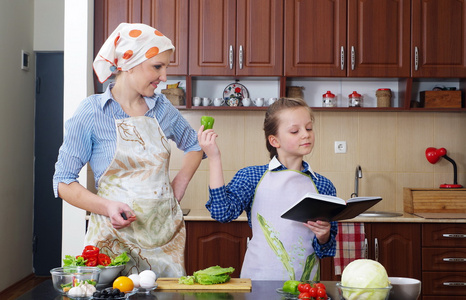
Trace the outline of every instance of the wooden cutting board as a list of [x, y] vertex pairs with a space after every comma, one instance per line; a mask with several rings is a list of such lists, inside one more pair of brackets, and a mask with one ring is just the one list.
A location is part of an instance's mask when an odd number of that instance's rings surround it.
[[228, 282], [221, 284], [203, 285], [196, 283], [192, 285], [179, 284], [178, 282], [179, 278], [158, 278], [157, 281], [158, 286], [156, 290], [183, 290], [188, 291], [197, 290], [204, 290], [241, 291], [250, 291], [252, 287], [251, 279], [245, 278], [231, 278]]

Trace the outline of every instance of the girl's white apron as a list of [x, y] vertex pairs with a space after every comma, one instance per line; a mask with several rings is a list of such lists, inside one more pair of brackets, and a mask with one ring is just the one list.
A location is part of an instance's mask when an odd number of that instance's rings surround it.
[[[314, 233], [302, 223], [280, 218], [281, 214], [295, 203], [307, 192], [318, 192], [311, 178], [301, 172], [290, 170], [276, 171], [272, 172], [267, 169], [256, 189], [251, 212], [252, 232], [252, 238], [249, 242], [242, 268], [241, 277], [256, 280], [300, 280], [307, 257], [314, 252], [312, 245]], [[267, 239], [277, 245], [277, 239], [282, 243], [287, 253], [276, 254], [272, 249]], [[290, 259], [291, 270], [294, 271], [294, 279], [282, 262], [287, 255]], [[258, 215], [262, 216], [268, 229], [265, 234], [263, 229], [264, 223], [258, 220]], [[317, 269], [316, 267], [311, 274], [311, 279]]]
[[185, 275], [184, 262], [184, 254], [186, 235], [186, 231], [181, 209], [177, 201], [174, 197], [169, 178], [170, 145], [155, 118], [141, 116], [115, 120], [117, 133], [117, 144], [114, 158], [109, 167], [99, 181], [98, 195], [111, 200], [121, 201], [129, 205], [136, 214], [137, 220], [128, 227], [118, 230], [113, 228], [108, 217], [96, 214], [91, 214], [85, 240], [86, 244], [98, 246], [105, 253], [114, 256], [126, 251], [131, 259], [121, 274], [125, 275], [140, 272], [147, 269], [155, 271], [159, 277], [178, 277]]

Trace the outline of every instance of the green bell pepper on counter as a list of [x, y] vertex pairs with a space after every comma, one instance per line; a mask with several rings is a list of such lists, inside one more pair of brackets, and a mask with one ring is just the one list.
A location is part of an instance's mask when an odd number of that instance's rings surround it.
[[204, 130], [208, 129], [212, 129], [215, 121], [213, 117], [207, 116], [202, 116], [201, 119], [201, 125], [204, 125]]

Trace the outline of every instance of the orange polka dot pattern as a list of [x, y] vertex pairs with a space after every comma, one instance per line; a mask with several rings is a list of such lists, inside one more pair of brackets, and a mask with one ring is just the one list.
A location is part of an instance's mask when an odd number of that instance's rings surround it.
[[101, 83], [105, 82], [111, 75], [120, 71], [126, 71], [155, 56], [167, 50], [175, 50], [171, 40], [156, 29], [144, 24], [134, 23], [121, 23], [108, 38], [101, 48], [94, 61], [93, 66], [95, 72], [98, 78]]

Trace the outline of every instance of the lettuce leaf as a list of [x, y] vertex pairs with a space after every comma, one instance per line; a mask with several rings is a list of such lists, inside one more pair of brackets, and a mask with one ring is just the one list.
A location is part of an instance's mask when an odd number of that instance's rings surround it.
[[63, 266], [85, 266], [86, 260], [81, 256], [76, 257], [69, 255], [65, 255], [65, 257], [63, 260]]
[[113, 266], [124, 265], [131, 260], [130, 259], [130, 258], [125, 251], [118, 256], [112, 259], [111, 258], [111, 263], [107, 266]]

